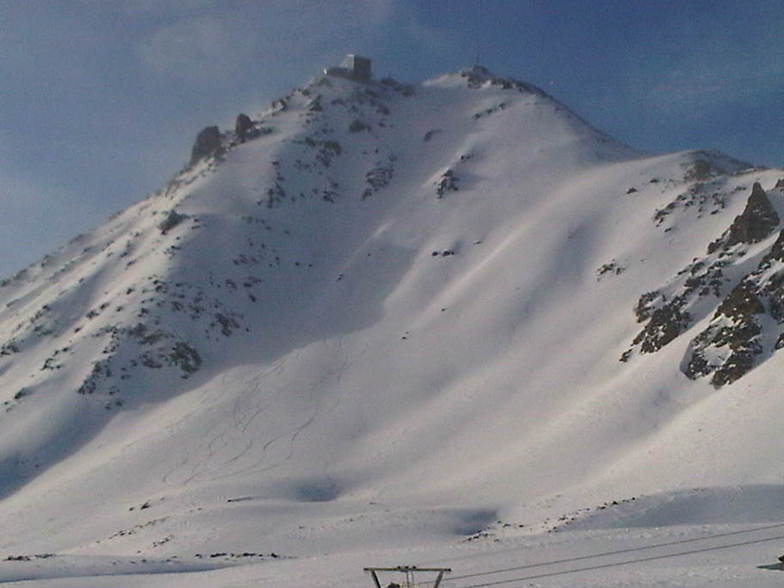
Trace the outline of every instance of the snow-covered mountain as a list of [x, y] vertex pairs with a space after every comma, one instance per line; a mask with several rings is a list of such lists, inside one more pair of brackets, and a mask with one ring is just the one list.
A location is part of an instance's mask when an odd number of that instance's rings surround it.
[[[453, 545], [517, 539], [570, 524], [591, 529], [590, 508], [643, 495], [671, 500], [708, 486], [711, 501], [730, 488], [755, 488], [777, 506], [784, 440], [778, 433], [784, 400], [777, 390], [784, 343], [784, 171], [756, 168], [711, 150], [647, 156], [601, 133], [543, 91], [477, 67], [415, 85], [330, 75], [318, 78], [256, 114], [239, 116], [235, 130], [204, 129], [197, 140], [191, 162], [169, 185], [1, 284], [0, 293], [0, 497], [1, 553], [13, 558], [0, 567], [0, 580], [114, 573], [144, 559], [145, 571], [197, 571], [250, 562], [262, 577], [274, 566], [325, 553], [339, 561], [371, 552], [392, 562], [419, 552], [425, 560]], [[768, 521], [772, 507], [757, 514], [756, 522]]]

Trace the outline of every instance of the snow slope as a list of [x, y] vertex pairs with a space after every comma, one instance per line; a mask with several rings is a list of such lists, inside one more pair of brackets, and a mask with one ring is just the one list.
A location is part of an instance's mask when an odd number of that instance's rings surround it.
[[[0, 560], [0, 579], [52, 586], [363, 585], [362, 565], [453, 562], [456, 575], [508, 567], [523, 552], [547, 561], [569, 557], [578, 547], [589, 554], [717, 534], [781, 533], [781, 451], [777, 301], [778, 218], [784, 215], [784, 170], [757, 169], [710, 150], [647, 156], [608, 137], [532, 86], [474, 68], [409, 87], [390, 80], [365, 84], [335, 77], [319, 78], [251, 117], [255, 127], [246, 140], [227, 130], [218, 149], [179, 173], [168, 186], [3, 283], [0, 292], [0, 373], [4, 381], [0, 422]], [[630, 573], [609, 566], [586, 574], [582, 585], [698, 585], [741, 576], [743, 585], [766, 585], [778, 576], [750, 565], [759, 552], [741, 551], [728, 571], [716, 570], [708, 550], [683, 569], [656, 558]], [[762, 226], [748, 199], [756, 182], [778, 217]], [[696, 348], [710, 367], [690, 371]], [[726, 385], [708, 375], [733, 373]], [[547, 576], [553, 586], [574, 578]]]

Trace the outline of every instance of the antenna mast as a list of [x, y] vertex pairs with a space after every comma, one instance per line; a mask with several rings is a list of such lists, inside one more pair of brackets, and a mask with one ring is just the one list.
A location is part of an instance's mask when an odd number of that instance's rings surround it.
[[474, 20], [475, 54], [475, 65], [478, 66], [480, 65], [480, 40], [479, 29], [480, 17], [482, 13], [482, 0], [476, 0], [476, 14]]

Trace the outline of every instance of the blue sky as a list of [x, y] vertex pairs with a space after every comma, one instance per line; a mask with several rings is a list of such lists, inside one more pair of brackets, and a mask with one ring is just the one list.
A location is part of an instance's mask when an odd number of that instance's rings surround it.
[[0, 275], [8, 275], [162, 185], [187, 159], [195, 133], [208, 124], [230, 125], [238, 112], [257, 110], [353, 52], [372, 56], [376, 73], [412, 83], [474, 63], [476, 57], [493, 72], [538, 84], [599, 128], [634, 146], [654, 152], [713, 147], [741, 159], [768, 166], [784, 166], [784, 10], [780, 0], [579, 0], [0, 0], [0, 249]]

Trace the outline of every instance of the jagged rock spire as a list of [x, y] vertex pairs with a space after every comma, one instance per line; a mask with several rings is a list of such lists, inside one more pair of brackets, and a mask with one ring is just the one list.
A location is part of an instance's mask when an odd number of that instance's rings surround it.
[[221, 148], [221, 136], [218, 126], [209, 126], [200, 131], [193, 146], [190, 162], [191, 166], [198, 162], [198, 161], [215, 153]]
[[743, 213], [735, 218], [730, 228], [727, 245], [731, 246], [737, 243], [745, 243], [749, 244], [761, 241], [771, 233], [780, 222], [778, 215], [772, 205], [760, 183], [755, 182]]

